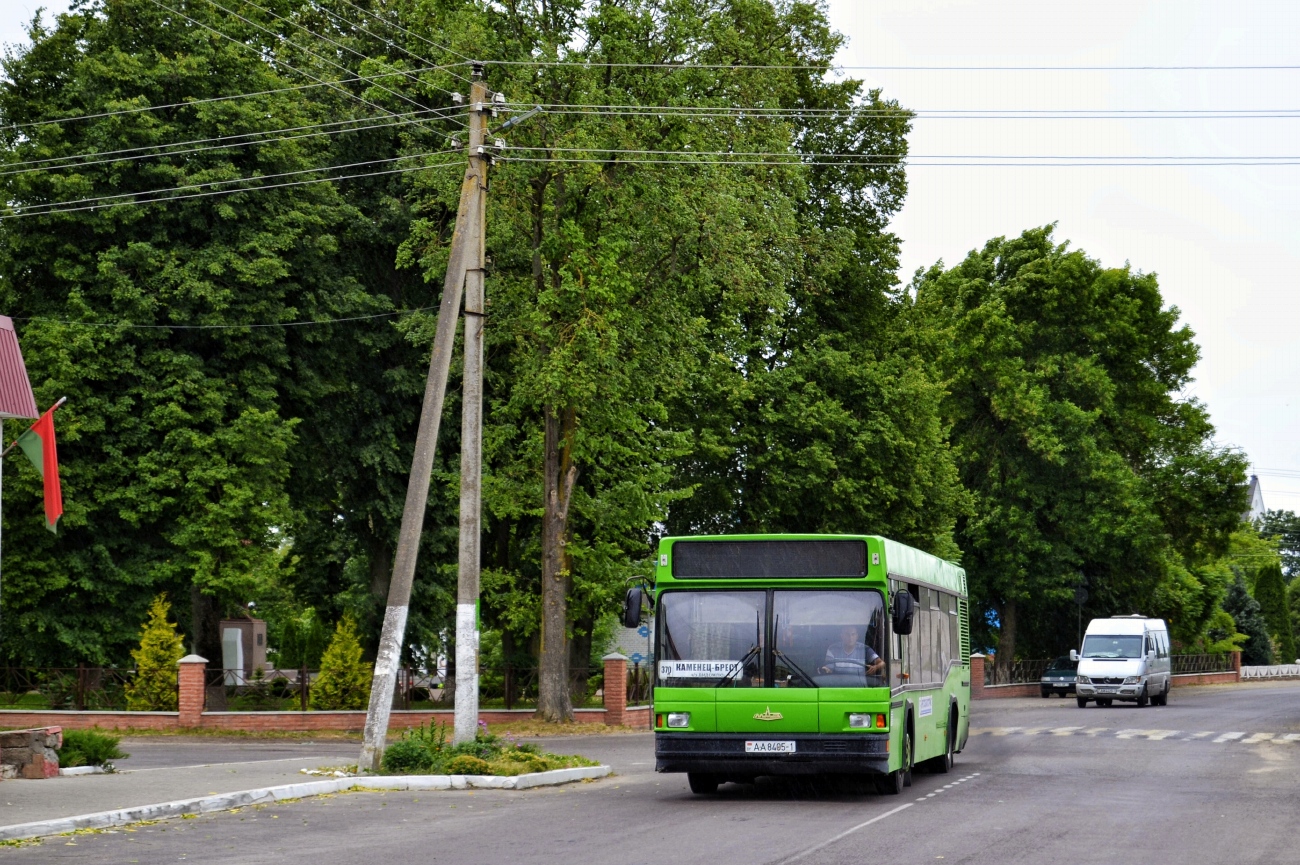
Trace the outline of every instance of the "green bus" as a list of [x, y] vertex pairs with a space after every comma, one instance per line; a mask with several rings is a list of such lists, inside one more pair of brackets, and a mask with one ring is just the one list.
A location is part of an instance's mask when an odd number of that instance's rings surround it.
[[[686, 772], [693, 793], [712, 793], [725, 781], [751, 783], [757, 776], [831, 774], [873, 777], [882, 792], [900, 794], [916, 766], [946, 774], [966, 742], [969, 728], [970, 683], [968, 603], [964, 570], [947, 561], [883, 537], [843, 535], [734, 535], [663, 538], [658, 547], [650, 605], [655, 612], [653, 717], [657, 772]], [[634, 627], [642, 617], [643, 588], [633, 587], [625, 599], [623, 623]]]

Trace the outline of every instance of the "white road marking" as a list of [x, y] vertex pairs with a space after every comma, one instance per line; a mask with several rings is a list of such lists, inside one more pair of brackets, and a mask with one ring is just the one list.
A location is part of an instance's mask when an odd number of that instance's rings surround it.
[[1214, 735], [1213, 731], [1202, 731], [1190, 735], [1183, 741], [1188, 741], [1202, 739]]
[[1223, 743], [1238, 740], [1245, 736], [1246, 732], [1229, 732], [1221, 735], [1212, 740], [1215, 743]]
[[1242, 744], [1258, 744], [1267, 741], [1272, 741], [1274, 734], [1270, 733], [1256, 733], [1247, 738], [1242, 740]]
[[1005, 736], [1023, 729], [1022, 727], [1016, 726], [1014, 727], [1008, 727], [994, 728], [990, 730], [990, 734], [996, 736]]
[[1290, 733], [1282, 736], [1274, 741], [1279, 742], [1300, 742], [1300, 733]]
[[852, 827], [820, 843], [783, 860], [776, 865], [783, 865], [800, 860], [864, 828], [877, 822], [911, 807], [914, 803], [907, 803]]
[[1061, 736], [1065, 736], [1070, 735], [1077, 731], [1081, 731], [1085, 728], [1081, 726], [1068, 726], [1064, 727], [1060, 727], [1049, 730], [1048, 732], [1054, 735]]

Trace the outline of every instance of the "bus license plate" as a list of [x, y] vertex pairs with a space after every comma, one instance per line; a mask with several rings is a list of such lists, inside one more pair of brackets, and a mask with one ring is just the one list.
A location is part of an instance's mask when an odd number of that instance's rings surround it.
[[745, 747], [746, 753], [771, 753], [788, 754], [796, 752], [796, 743], [793, 741], [745, 741]]

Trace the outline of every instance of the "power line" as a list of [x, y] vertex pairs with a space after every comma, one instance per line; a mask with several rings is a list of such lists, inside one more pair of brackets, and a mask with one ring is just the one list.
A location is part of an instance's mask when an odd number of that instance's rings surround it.
[[[361, 25], [348, 21], [313, 0], [313, 7], [335, 19], [404, 52], [413, 58], [423, 63], [432, 63], [429, 60], [403, 46], [398, 43], [374, 33]], [[466, 61], [473, 62], [468, 57], [417, 35], [406, 29], [371, 13], [345, 0], [339, 1], [357, 11], [370, 16], [410, 36], [418, 38], [437, 49], [461, 57]], [[452, 75], [467, 83], [472, 83], [471, 79], [453, 72]]]
[[[503, 156], [504, 161], [530, 163], [584, 163], [630, 165], [701, 165], [843, 167], [889, 167], [893, 166], [920, 167], [970, 167], [993, 168], [1016, 167], [1205, 167], [1255, 166], [1260, 167], [1300, 165], [1300, 157], [1276, 157], [1277, 161], [1262, 162], [1243, 157], [1226, 157], [1234, 161], [1179, 162], [1143, 161], [1120, 162], [1104, 161], [1081, 161], [1085, 159], [1101, 160], [1107, 157], [1078, 157], [1079, 161], [1024, 161], [1026, 157], [986, 157], [987, 160], [999, 159], [1004, 161], [975, 161], [971, 159], [947, 162], [931, 161], [912, 162], [911, 160], [927, 158], [911, 156], [872, 161], [872, 157], [864, 156], [859, 159], [835, 159], [824, 161], [806, 161], [815, 154], [796, 154], [787, 159], [633, 159], [567, 157], [563, 156], [547, 158]], [[1066, 157], [1043, 157], [1043, 159], [1066, 159]], [[952, 159], [956, 157], [930, 157]]]
[[1300, 70], [1300, 64], [1212, 65], [1082, 65], [1076, 66], [1054, 65], [1032, 66], [882, 65], [859, 65], [827, 63], [819, 64], [707, 64], [686, 62], [678, 63], [611, 63], [595, 59], [586, 61], [506, 60], [482, 60], [486, 65], [513, 66], [592, 68], [635, 68], [675, 70], [761, 70], [784, 71], [929, 71], [952, 72], [1041, 72], [1050, 71], [1073, 72], [1121, 72], [1132, 71], [1155, 72], [1209, 71], [1287, 71]]
[[[85, 198], [66, 202], [55, 202], [28, 206], [15, 213], [0, 215], [0, 219], [11, 219], [116, 206], [124, 204], [151, 204], [196, 197], [201, 195], [169, 195], [169, 193], [293, 176], [331, 170], [345, 169], [440, 155], [446, 152], [430, 152], [331, 166], [326, 166], [261, 176], [233, 178], [168, 188]], [[260, 184], [252, 189], [270, 189], [299, 184], [288, 183], [284, 184]], [[409, 170], [444, 167], [443, 163], [430, 166], [418, 166]], [[376, 176], [372, 174], [357, 174], [339, 178], [356, 177]], [[167, 196], [139, 200], [137, 196]], [[228, 192], [238, 192], [244, 190], [235, 189]], [[452, 166], [457, 163], [444, 163]]]
[[[350, 73], [348, 68], [302, 46], [289, 41], [287, 36], [255, 22], [222, 5], [215, 0], [208, 0], [209, 4], [270, 35], [281, 42], [287, 42], [316, 60]], [[248, 0], [242, 0], [245, 4], [251, 6], [301, 30], [309, 35], [330, 43], [363, 59], [370, 59], [363, 54], [313, 32], [302, 26], [281, 17]], [[400, 92], [382, 85], [374, 85], [384, 91], [420, 108], [426, 107], [419, 102]]]
[[67, 213], [131, 205], [144, 205], [178, 200], [253, 192], [314, 184], [405, 173], [416, 171], [460, 166], [460, 162], [449, 163], [393, 169], [331, 177], [264, 185], [239, 189], [220, 190], [176, 196], [144, 202], [124, 201], [102, 205], [90, 205], [54, 210], [49, 210], [33, 214], [20, 214], [0, 215], [0, 221], [25, 217]]
[[1300, 160], [1300, 156], [1282, 155], [1227, 156], [1193, 155], [1058, 155], [1011, 154], [1005, 155], [975, 154], [933, 154], [828, 152], [715, 150], [711, 151], [633, 149], [595, 147], [509, 146], [508, 150], [555, 152], [598, 153], [649, 155], [744, 157], [788, 157], [793, 160], [808, 158], [823, 158], [840, 159], [857, 158], [882, 161], [904, 159], [1039, 160], [1128, 160], [1132, 161], [1229, 160], [1281, 160], [1294, 161]]
[[[379, 20], [405, 34], [421, 41], [438, 50], [460, 57], [464, 61], [473, 63], [473, 59], [447, 46], [437, 43], [402, 26], [355, 5], [347, 0], [339, 0], [344, 4], [357, 11]], [[462, 76], [457, 76], [463, 80], [470, 81]]]
[[[139, 113], [173, 109], [218, 102], [234, 101], [240, 99], [300, 91], [343, 84], [376, 80], [382, 78], [408, 74], [404, 72], [386, 72], [367, 76], [354, 76], [348, 79], [333, 81], [319, 81], [315, 83], [291, 87], [199, 99], [167, 104], [144, 106], [50, 120], [0, 126], [0, 130], [18, 130]], [[440, 66], [409, 70], [414, 73], [441, 71], [451, 67]], [[451, 66], [463, 65], [458, 63]]]
[[54, 323], [80, 327], [140, 330], [218, 330], [312, 326], [333, 324], [392, 317], [431, 310], [438, 307], [420, 307], [411, 309], [369, 315], [330, 319], [317, 319], [288, 322], [210, 325], [146, 325], [123, 322], [116, 323], [86, 322], [64, 319], [10, 316], [13, 320], [34, 323]]
[[[553, 104], [540, 106], [548, 113], [561, 115], [626, 116], [680, 116], [688, 118], [725, 117], [743, 118], [787, 118], [852, 116], [863, 117], [902, 117], [929, 119], [1271, 119], [1300, 119], [1300, 108], [1274, 109], [939, 109], [845, 107], [824, 109], [714, 106], [565, 105]], [[534, 107], [528, 103], [510, 103], [511, 110]]]
[[[150, 0], [156, 5], [163, 9], [221, 37], [257, 54], [264, 62], [268, 59], [263, 52], [251, 45], [168, 6], [160, 0]], [[315, 76], [303, 71], [280, 59], [276, 59], [276, 63], [304, 77], [330, 87], [348, 97], [356, 100], [386, 114], [393, 114], [389, 110], [334, 84], [323, 81]], [[354, 73], [341, 66], [337, 66], [350, 75]]]
[[[330, 129], [326, 127], [363, 123], [379, 118], [361, 118], [273, 130], [155, 145], [111, 151], [104, 151], [11, 163], [0, 171], [0, 176], [33, 173], [39, 171], [84, 167], [153, 157], [187, 155], [246, 146], [250, 144], [271, 144], [311, 137], [372, 130], [416, 123], [430, 116], [449, 119], [440, 112], [460, 109], [426, 109], [393, 116], [391, 120], [364, 126]], [[188, 145], [227, 141], [235, 142], [180, 150], [160, 150]], [[284, 135], [247, 141], [235, 141], [260, 136], [273, 136], [289, 132], [304, 132], [299, 135]], [[64, 163], [56, 165], [47, 164], [54, 162]], [[92, 160], [78, 162], [71, 160]]]

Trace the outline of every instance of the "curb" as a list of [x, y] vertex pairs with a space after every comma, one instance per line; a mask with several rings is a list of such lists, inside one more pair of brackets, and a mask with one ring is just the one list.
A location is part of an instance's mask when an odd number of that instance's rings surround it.
[[354, 790], [393, 791], [481, 788], [518, 790], [557, 785], [607, 776], [613, 772], [608, 765], [592, 767], [570, 768], [510, 777], [461, 775], [401, 776], [335, 779], [261, 788], [49, 820], [0, 827], [0, 841], [18, 840], [73, 832], [77, 830], [109, 828], [147, 820], [158, 820], [190, 814], [217, 812], [246, 806]]
[[107, 771], [101, 766], [79, 766], [81, 767], [59, 768], [59, 776], [73, 776], [103, 774], [107, 774]]

